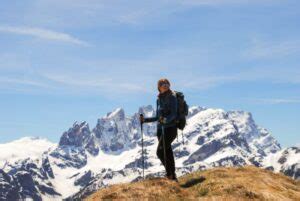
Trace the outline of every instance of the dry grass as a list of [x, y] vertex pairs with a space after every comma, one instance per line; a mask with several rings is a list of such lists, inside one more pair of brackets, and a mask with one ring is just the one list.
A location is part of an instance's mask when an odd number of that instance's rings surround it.
[[200, 171], [180, 177], [178, 183], [162, 178], [146, 179], [148, 180], [133, 183], [113, 185], [109, 187], [104, 188], [87, 198], [88, 201], [103, 200], [217, 200], [215, 201], [224, 200], [232, 201], [237, 200], [300, 200], [300, 182], [292, 179], [281, 174], [275, 174], [269, 171], [254, 167], [248, 166], [249, 167], [235, 168], [217, 168], [205, 171]]

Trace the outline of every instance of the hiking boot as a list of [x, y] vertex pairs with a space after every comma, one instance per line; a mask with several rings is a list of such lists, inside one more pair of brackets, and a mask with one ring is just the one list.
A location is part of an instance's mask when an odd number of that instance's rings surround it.
[[168, 176], [167, 177], [167, 178], [176, 182], [178, 182], [178, 180], [175, 174], [173, 174]]
[[169, 178], [171, 176], [169, 174], [165, 174], [164, 177], [165, 178]]

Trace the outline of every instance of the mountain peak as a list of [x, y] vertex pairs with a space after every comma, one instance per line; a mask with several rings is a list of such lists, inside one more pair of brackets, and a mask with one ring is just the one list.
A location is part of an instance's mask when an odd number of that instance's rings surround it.
[[62, 137], [60, 139], [59, 146], [69, 145], [72, 146], [80, 146], [84, 145], [84, 142], [88, 139], [91, 134], [88, 123], [85, 121], [84, 121], [80, 123], [76, 121], [70, 129], [69, 127], [69, 130], [63, 133]]
[[85, 121], [80, 122], [76, 121], [73, 123], [73, 127], [80, 127], [80, 128], [84, 127], [88, 127], [89, 126], [87, 122]]
[[0, 168], [3, 168], [2, 167], [6, 161], [12, 164], [17, 161], [19, 160], [23, 160], [29, 157], [33, 159], [39, 158], [42, 154], [50, 149], [54, 149], [57, 145], [56, 143], [53, 143], [46, 139], [38, 137], [24, 137], [22, 138], [8, 143], [2, 144], [0, 144]]
[[189, 118], [193, 116], [201, 111], [205, 110], [207, 108], [203, 107], [197, 106], [193, 106], [189, 108], [189, 112], [188, 117]]
[[105, 118], [112, 119], [124, 119], [125, 117], [125, 113], [123, 108], [117, 108], [111, 112], [107, 113], [107, 114]]
[[146, 105], [148, 106], [143, 106], [139, 108], [138, 113], [138, 114], [142, 114], [147, 117], [154, 116], [154, 113], [155, 111], [152, 105]]
[[25, 136], [27, 137], [23, 137], [19, 139], [13, 141], [11, 142], [19, 143], [23, 143], [35, 141], [48, 141], [47, 139], [42, 137], [36, 136]]

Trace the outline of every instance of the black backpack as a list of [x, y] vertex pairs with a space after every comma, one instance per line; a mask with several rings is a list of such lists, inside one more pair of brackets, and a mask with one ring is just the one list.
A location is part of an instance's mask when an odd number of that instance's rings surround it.
[[176, 122], [177, 126], [178, 129], [183, 130], [185, 128], [186, 124], [186, 117], [188, 114], [188, 106], [184, 98], [184, 94], [182, 92], [174, 91], [175, 94], [177, 98], [177, 118]]

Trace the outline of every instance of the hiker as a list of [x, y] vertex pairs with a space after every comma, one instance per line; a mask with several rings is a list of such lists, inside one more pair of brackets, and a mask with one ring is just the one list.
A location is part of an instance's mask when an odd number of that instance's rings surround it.
[[142, 116], [140, 118], [141, 123], [145, 123], [157, 121], [157, 137], [159, 141], [156, 154], [164, 166], [166, 170], [166, 178], [173, 180], [178, 181], [175, 172], [175, 164], [174, 157], [171, 145], [177, 135], [177, 128], [176, 124], [177, 112], [177, 100], [176, 95], [170, 88], [170, 83], [168, 79], [160, 79], [157, 84], [158, 90], [159, 92], [156, 103], [156, 116], [147, 118]]

